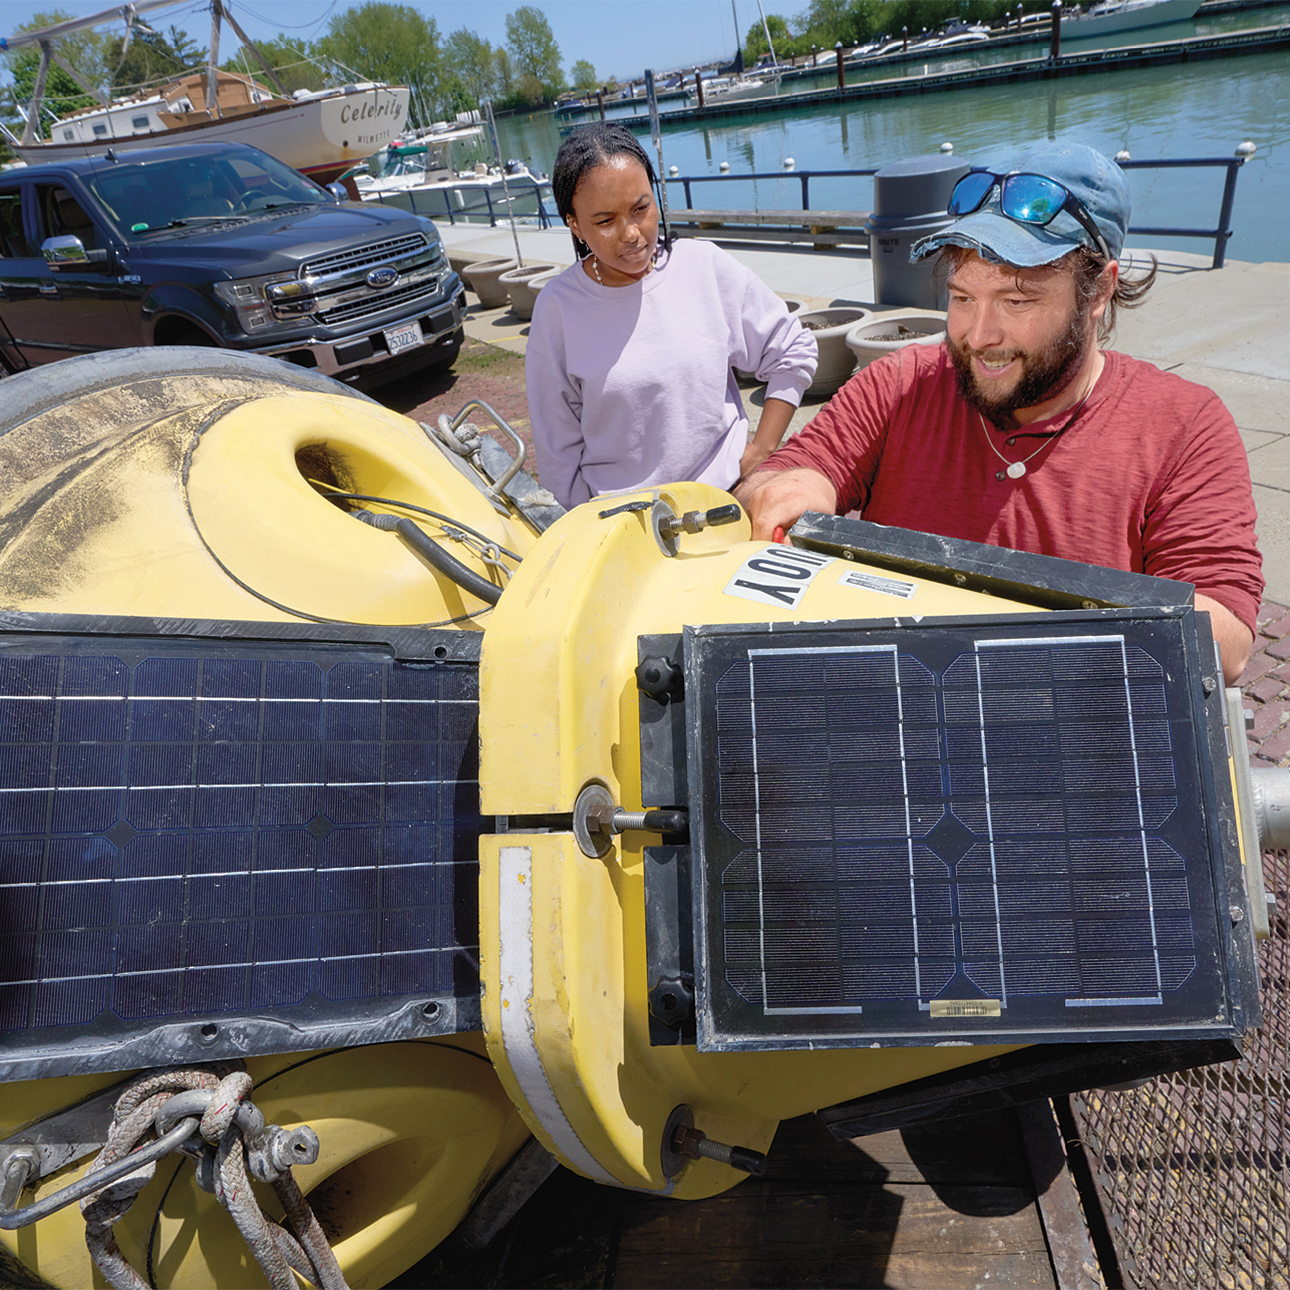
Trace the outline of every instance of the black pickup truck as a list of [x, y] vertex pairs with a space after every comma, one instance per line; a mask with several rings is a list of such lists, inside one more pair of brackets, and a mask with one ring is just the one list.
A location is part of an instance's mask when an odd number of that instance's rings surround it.
[[242, 144], [197, 143], [30, 166], [0, 173], [0, 370], [14, 371], [82, 352], [143, 345], [212, 345], [267, 354], [345, 381], [399, 374], [410, 368], [451, 365], [460, 347], [466, 297], [431, 222], [390, 207], [346, 202], [259, 150]]

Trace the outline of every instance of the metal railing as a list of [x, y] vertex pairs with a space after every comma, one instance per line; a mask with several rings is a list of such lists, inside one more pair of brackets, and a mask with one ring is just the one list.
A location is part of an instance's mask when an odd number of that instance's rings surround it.
[[550, 181], [517, 176], [507, 178], [507, 197], [503, 196], [500, 186], [473, 185], [466, 181], [461, 184], [408, 189], [386, 194], [368, 193], [365, 198], [433, 219], [447, 219], [450, 224], [480, 222], [486, 218], [489, 225], [495, 227], [500, 221], [509, 220], [512, 210], [518, 218], [537, 219], [539, 228], [547, 229], [557, 222], [554, 210], [548, 210], [543, 198], [543, 189], [550, 193]]
[[680, 184], [685, 191], [686, 209], [694, 209], [692, 198], [691, 185], [702, 182], [775, 180], [797, 179], [801, 185], [801, 209], [805, 211], [811, 209], [809, 198], [809, 183], [812, 178], [872, 178], [877, 172], [876, 168], [863, 169], [820, 170], [810, 171], [789, 171], [743, 174], [725, 174], [713, 176], [688, 176], [670, 177], [665, 181], [669, 184]]
[[1146, 236], [1192, 237], [1214, 240], [1212, 268], [1222, 268], [1225, 262], [1226, 245], [1232, 234], [1231, 221], [1237, 175], [1247, 156], [1239, 154], [1232, 158], [1224, 158], [1136, 161], [1128, 159], [1117, 162], [1122, 169], [1173, 169], [1190, 167], [1201, 168], [1225, 167], [1226, 172], [1217, 225], [1214, 229], [1195, 229], [1130, 225], [1128, 233]]
[[[1210, 168], [1223, 167], [1226, 173], [1216, 228], [1206, 229], [1130, 225], [1128, 233], [1140, 236], [1199, 238], [1212, 241], [1214, 245], [1212, 268], [1223, 268], [1227, 243], [1232, 234], [1231, 221], [1237, 175], [1248, 154], [1239, 153], [1231, 158], [1202, 158], [1135, 161], [1128, 159], [1117, 162], [1123, 170], [1148, 169]], [[810, 211], [809, 186], [811, 179], [872, 178], [878, 171], [873, 168], [856, 169], [764, 172], [741, 174], [670, 176], [664, 181], [669, 185], [680, 185], [685, 195], [685, 209], [694, 210], [692, 185], [702, 183], [722, 183], [794, 179], [801, 184], [801, 211]]]

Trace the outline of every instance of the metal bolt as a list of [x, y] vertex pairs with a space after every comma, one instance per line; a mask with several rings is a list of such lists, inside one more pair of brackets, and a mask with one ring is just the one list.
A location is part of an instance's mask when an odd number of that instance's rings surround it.
[[764, 1154], [750, 1149], [717, 1142], [709, 1138], [701, 1131], [692, 1127], [681, 1125], [674, 1130], [673, 1146], [678, 1153], [693, 1159], [710, 1159], [741, 1171], [760, 1176], [766, 1171], [767, 1160]]
[[1238, 906], [1232, 905], [1229, 910], [1232, 923], [1236, 925], [1242, 922], [1244, 917], [1243, 910]]

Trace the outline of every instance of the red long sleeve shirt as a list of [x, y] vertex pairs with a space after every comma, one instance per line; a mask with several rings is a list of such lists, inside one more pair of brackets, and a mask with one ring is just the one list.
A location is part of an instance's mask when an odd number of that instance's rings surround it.
[[[838, 514], [859, 509], [866, 520], [1190, 582], [1253, 629], [1264, 583], [1254, 529], [1256, 515], [1245, 451], [1231, 414], [1212, 391], [1112, 351], [1088, 400], [1067, 429], [1070, 412], [1008, 432], [997, 431], [960, 397], [945, 347], [910, 346], [868, 366], [849, 381], [806, 428], [765, 461], [763, 469], [810, 467], [825, 475], [838, 489]], [[1026, 460], [1026, 473], [1016, 481], [1005, 475], [1007, 462]]]

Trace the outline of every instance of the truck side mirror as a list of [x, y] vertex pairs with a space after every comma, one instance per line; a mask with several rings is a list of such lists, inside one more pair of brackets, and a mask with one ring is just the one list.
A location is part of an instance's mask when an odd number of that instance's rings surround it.
[[89, 257], [80, 238], [74, 235], [61, 235], [45, 239], [41, 246], [41, 251], [48, 265], [55, 267], [69, 265], [87, 265]]
[[333, 197], [336, 202], [341, 203], [351, 200], [350, 195], [343, 185], [337, 182], [333, 182], [325, 186], [328, 193]]
[[87, 251], [80, 238], [74, 235], [62, 235], [46, 239], [41, 245], [41, 252], [51, 269], [68, 268], [99, 269], [107, 273], [115, 266], [107, 249], [92, 249]]

